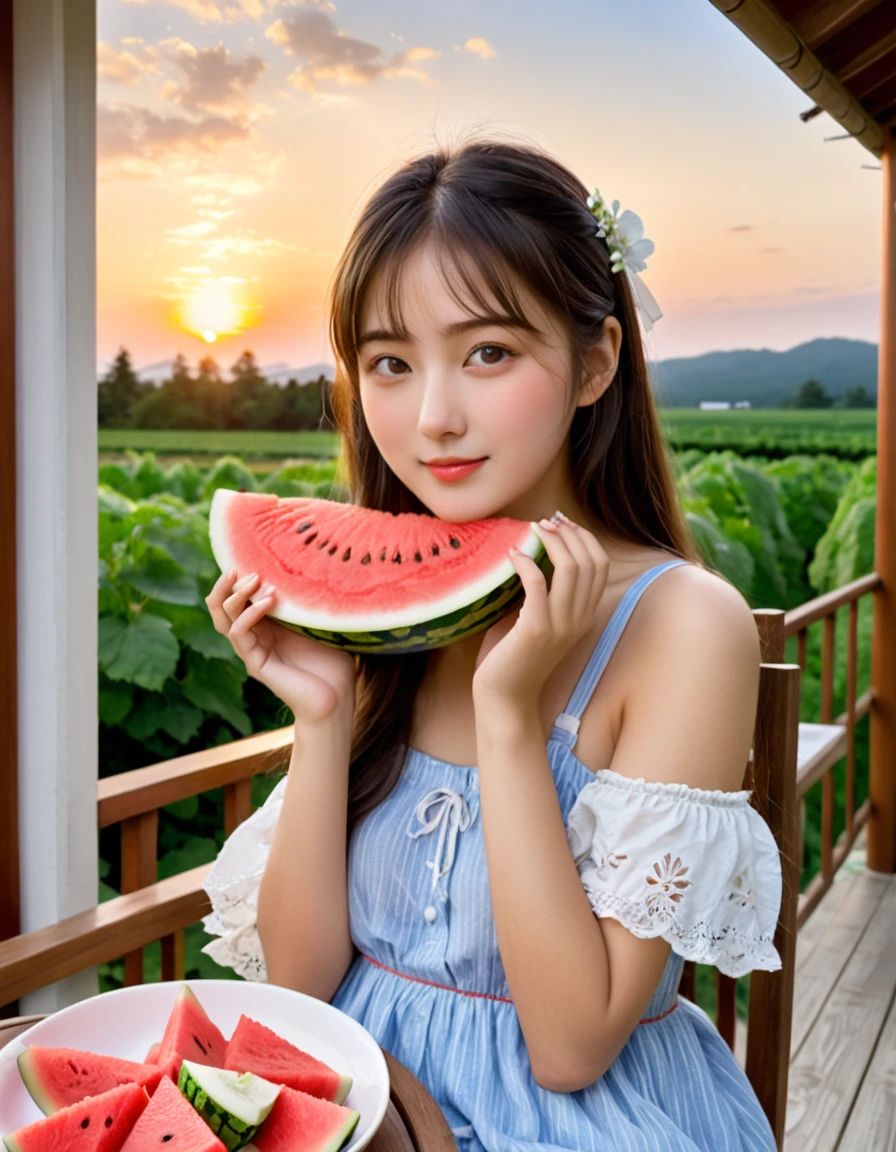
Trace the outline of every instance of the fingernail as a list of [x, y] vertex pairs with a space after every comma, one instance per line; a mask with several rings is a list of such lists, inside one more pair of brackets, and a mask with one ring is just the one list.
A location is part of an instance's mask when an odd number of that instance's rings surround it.
[[558, 526], [552, 521], [547, 519], [543, 519], [539, 521], [539, 526], [544, 528], [549, 531], [556, 532]]
[[564, 523], [573, 528], [577, 527], [576, 523], [571, 520], [565, 514], [559, 513], [560, 517]]
[[276, 590], [272, 584], [268, 583], [260, 591], [260, 598], [266, 598], [272, 596]]

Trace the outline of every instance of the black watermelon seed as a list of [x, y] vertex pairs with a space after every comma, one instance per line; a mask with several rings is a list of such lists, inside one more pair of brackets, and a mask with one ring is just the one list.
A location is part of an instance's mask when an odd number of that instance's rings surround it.
[[431, 548], [432, 555], [437, 556], [440, 554], [438, 545], [433, 544]]
[[392, 562], [402, 563], [401, 562], [401, 557], [400, 552], [396, 552], [395, 556], [392, 557]]
[[420, 552], [416, 551], [414, 554], [414, 559], [418, 562], [422, 562], [422, 556]]
[[193, 1039], [204, 1055], [208, 1055], [208, 1051], [206, 1047], [198, 1037], [194, 1035]]
[[361, 560], [361, 564], [367, 564], [371, 562], [371, 557], [368, 552]]
[[301, 533], [305, 531], [312, 526], [312, 522], [306, 522], [297, 528], [297, 533]]
[[351, 551], [350, 546], [344, 554], [342, 558], [343, 561], [348, 561], [351, 556]]
[[460, 548], [461, 545], [459, 540], [453, 537], [449, 537], [450, 546], [456, 549]]
[[338, 549], [338, 545], [334, 544], [329, 550], [328, 554], [332, 556]]
[[312, 532], [307, 538], [306, 536], [305, 545], [310, 544], [313, 540], [317, 538], [317, 532]]
[[88, 1129], [90, 1121], [89, 1117], [85, 1117], [80, 1124], [81, 1129]]
[[165, 1143], [170, 1141], [174, 1138], [174, 1134], [166, 1134], [161, 1137], [160, 1142]]
[[106, 1128], [112, 1127], [113, 1120], [112, 1116], [106, 1116], [104, 1123]]
[[386, 550], [384, 549], [380, 555], [380, 560], [385, 562], [386, 558]]
[[318, 546], [320, 550], [322, 550], [326, 547], [330, 540], [326, 539], [325, 540], [321, 542]]

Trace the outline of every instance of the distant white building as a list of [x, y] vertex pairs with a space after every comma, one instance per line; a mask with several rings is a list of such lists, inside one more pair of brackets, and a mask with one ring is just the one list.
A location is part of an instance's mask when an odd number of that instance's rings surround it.
[[726, 401], [702, 401], [699, 405], [700, 410], [723, 410], [751, 408], [751, 402], [748, 400], [734, 402]]

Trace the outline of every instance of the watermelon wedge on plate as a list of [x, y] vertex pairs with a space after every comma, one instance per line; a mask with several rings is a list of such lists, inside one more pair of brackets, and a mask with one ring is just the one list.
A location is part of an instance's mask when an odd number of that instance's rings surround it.
[[287, 1086], [330, 1102], [342, 1104], [352, 1087], [352, 1077], [340, 1075], [326, 1063], [301, 1050], [268, 1028], [242, 1014], [227, 1046], [225, 1068], [237, 1073], [251, 1073], [273, 1083]]
[[220, 1030], [211, 1020], [191, 988], [185, 984], [181, 988], [170, 1015], [155, 1058], [155, 1063], [173, 1082], [177, 1082], [182, 1062], [186, 1059], [209, 1066], [222, 1066], [226, 1052], [227, 1042]]
[[150, 1102], [145, 1088], [132, 1084], [124, 1084], [99, 1095], [91, 1096], [3, 1137], [3, 1143], [7, 1152], [118, 1152], [138, 1118]]
[[209, 1152], [227, 1152], [227, 1148], [192, 1107], [170, 1079], [164, 1077], [152, 1099], [137, 1121], [124, 1144], [120, 1146], [120, 1152]]
[[327, 1101], [283, 1086], [268, 1118], [256, 1133], [250, 1145], [245, 1146], [244, 1152], [331, 1152], [337, 1152], [348, 1141], [358, 1122], [359, 1113], [347, 1107]]
[[165, 1072], [162, 1068], [80, 1050], [31, 1045], [17, 1059], [22, 1080], [33, 1100], [44, 1113], [49, 1115], [91, 1096], [99, 1096], [122, 1084], [134, 1084], [145, 1088], [151, 1096]]
[[456, 523], [417, 513], [392, 514], [334, 501], [217, 489], [212, 498], [209, 517], [210, 543], [221, 571], [236, 569], [239, 578], [257, 572], [260, 588], [270, 581], [278, 590], [269, 617], [321, 643], [353, 652], [408, 653], [442, 647], [484, 631], [513, 610], [523, 599], [524, 589], [508, 554], [512, 546], [532, 557], [549, 577], [553, 567], [536, 530], [529, 522], [504, 517]]

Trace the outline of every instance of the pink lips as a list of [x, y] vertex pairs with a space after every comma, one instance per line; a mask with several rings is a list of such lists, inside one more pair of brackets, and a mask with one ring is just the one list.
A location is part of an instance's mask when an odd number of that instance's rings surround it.
[[438, 479], [445, 481], [456, 481], [462, 479], [476, 471], [485, 462], [485, 458], [467, 463], [438, 465], [434, 464], [427, 465], [434, 476]]

